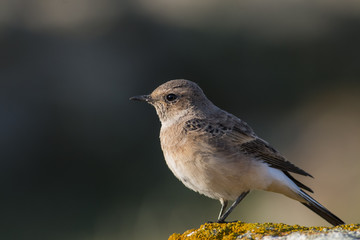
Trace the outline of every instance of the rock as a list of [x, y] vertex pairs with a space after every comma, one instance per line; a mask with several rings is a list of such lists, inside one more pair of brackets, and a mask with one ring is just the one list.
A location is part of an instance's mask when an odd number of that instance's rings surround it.
[[221, 239], [226, 240], [255, 239], [274, 240], [272, 239], [289, 240], [304, 240], [309, 239], [313, 240], [344, 239], [360, 239], [360, 224], [351, 224], [332, 227], [305, 227], [297, 225], [292, 225], [269, 223], [259, 224], [261, 223], [246, 223], [238, 221], [240, 222], [224, 223], [213, 223], [201, 225], [199, 229], [192, 229], [180, 234], [175, 233], [170, 236], [168, 240], [210, 240]]

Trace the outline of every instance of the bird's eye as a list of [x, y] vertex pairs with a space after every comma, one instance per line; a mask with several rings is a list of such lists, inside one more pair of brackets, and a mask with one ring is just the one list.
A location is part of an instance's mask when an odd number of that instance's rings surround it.
[[175, 94], [169, 94], [167, 95], [166, 96], [166, 100], [169, 101], [173, 101], [178, 98], [177, 97]]

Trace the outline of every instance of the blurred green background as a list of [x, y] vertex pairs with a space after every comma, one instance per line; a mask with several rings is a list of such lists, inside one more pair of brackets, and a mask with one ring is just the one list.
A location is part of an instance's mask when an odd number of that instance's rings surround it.
[[[174, 232], [180, 232], [216, 218], [220, 207], [219, 203], [186, 189], [169, 171], [163, 159], [158, 137], [160, 124], [153, 108], [145, 104], [129, 102], [130, 96], [149, 93], [160, 84], [171, 79], [184, 78], [197, 82], [215, 104], [248, 122], [260, 136], [269, 142], [295, 164], [314, 175], [315, 179], [298, 177], [315, 190], [315, 198], [348, 223], [360, 223], [360, 172], [360, 1], [291, 1], [282, 0], [266, 1], [252, 0], [234, 1], [102, 0], [0, 0], [0, 135], [1, 239], [65, 239], [70, 240], [165, 239]], [[328, 225], [322, 219], [294, 201], [274, 193], [252, 192], [228, 218], [252, 222], [278, 222], [307, 225]]]

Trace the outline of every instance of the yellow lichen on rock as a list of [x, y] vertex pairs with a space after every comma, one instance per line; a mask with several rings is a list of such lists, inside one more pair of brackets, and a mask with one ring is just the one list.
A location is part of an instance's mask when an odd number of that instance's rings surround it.
[[256, 239], [260, 239], [266, 236], [285, 236], [294, 233], [298, 233], [306, 235], [311, 235], [331, 233], [345, 233], [343, 234], [351, 233], [355, 236], [360, 236], [360, 224], [355, 224], [343, 225], [335, 227], [305, 227], [297, 225], [292, 225], [269, 223], [246, 223], [238, 221], [240, 222], [224, 223], [212, 223], [201, 225], [199, 229], [192, 229], [187, 231], [182, 234], [175, 233], [169, 237], [169, 240], [217, 240], [224, 239], [222, 240]]

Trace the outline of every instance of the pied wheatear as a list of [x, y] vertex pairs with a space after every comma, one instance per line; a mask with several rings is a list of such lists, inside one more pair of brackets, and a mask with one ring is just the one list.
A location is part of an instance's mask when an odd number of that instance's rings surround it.
[[[201, 89], [196, 83], [186, 80], [172, 80], [161, 85], [149, 95], [143, 95], [130, 98], [132, 100], [144, 101], [154, 106], [161, 122], [160, 139], [163, 152], [167, 165], [178, 179], [187, 187], [208, 197], [219, 200], [221, 204], [221, 208], [217, 222], [224, 222], [227, 217], [242, 199], [252, 190], [262, 190], [280, 193], [301, 203], [319, 215], [333, 225], [345, 224], [344, 222], [307, 194], [305, 191], [313, 192], [310, 188], [295, 179], [290, 173], [298, 174], [311, 177], [311, 175], [288, 161], [265, 141], [257, 136], [249, 125], [235, 116], [215, 106], [205, 95]], [[228, 201], [234, 201], [232, 205], [226, 210]]]

